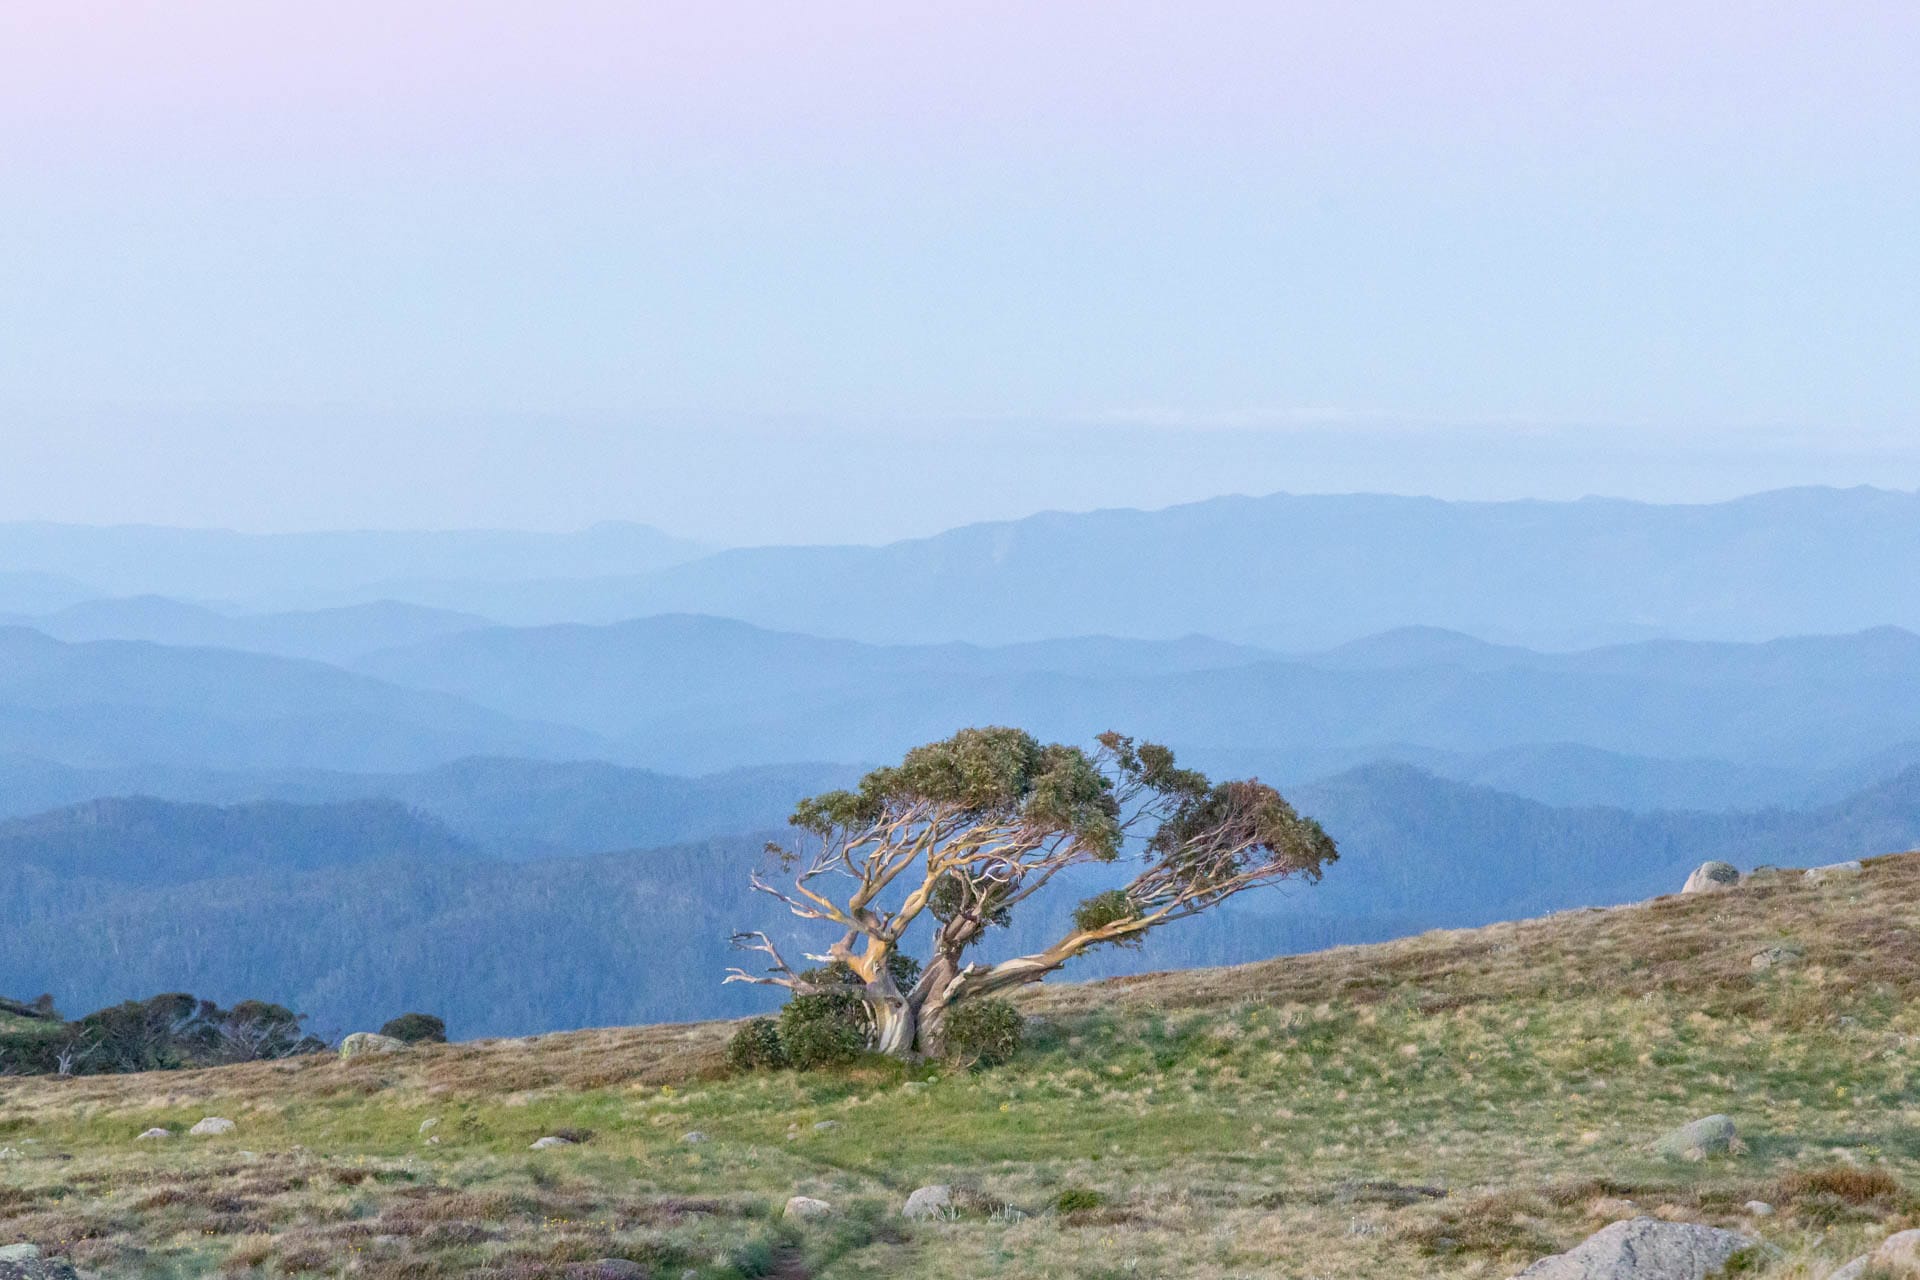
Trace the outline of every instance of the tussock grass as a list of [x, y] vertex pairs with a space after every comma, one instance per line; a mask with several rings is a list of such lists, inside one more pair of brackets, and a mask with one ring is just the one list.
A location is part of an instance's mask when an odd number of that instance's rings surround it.
[[[1815, 886], [1788, 875], [1732, 890], [1242, 966], [1041, 988], [1024, 996], [1030, 1048], [1011, 1064], [981, 1073], [869, 1060], [833, 1073], [726, 1076], [727, 1023], [621, 1029], [432, 1047], [384, 1057], [257, 1064], [205, 1072], [0, 1082], [0, 1144], [22, 1153], [0, 1162], [0, 1239], [30, 1239], [104, 1276], [585, 1276], [600, 1259], [625, 1258], [667, 1277], [1238, 1277], [1508, 1276], [1535, 1256], [1570, 1246], [1610, 1217], [1635, 1212], [1741, 1227], [1775, 1247], [1749, 1273], [1780, 1280], [1819, 1277], [1887, 1232], [1920, 1221], [1920, 856], [1906, 855]], [[1737, 1119], [1745, 1150], [1698, 1164], [1658, 1159], [1650, 1146], [1668, 1128], [1715, 1111]], [[967, 1189], [952, 1220], [906, 1224], [896, 1210], [912, 1187], [937, 1180]], [[236, 1119], [232, 1136], [135, 1143], [145, 1127], [183, 1129], [208, 1113]], [[839, 1216], [800, 1227], [778, 1217], [793, 1193], [830, 1200]], [[1801, 962], [1756, 972], [1752, 954], [1789, 942]], [[551, 1132], [592, 1140], [538, 1153], [528, 1143]], [[1773, 1203], [1774, 1217], [1750, 1219], [1748, 1200]]]

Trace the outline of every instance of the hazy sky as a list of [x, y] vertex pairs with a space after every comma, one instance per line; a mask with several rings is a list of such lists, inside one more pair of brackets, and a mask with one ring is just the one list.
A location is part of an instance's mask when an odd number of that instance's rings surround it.
[[1467, 494], [1711, 496], [1798, 479], [1920, 485], [1920, 4], [1633, 3], [810, 3], [95, 3], [0, 5], [0, 516], [284, 526], [651, 520], [709, 538], [878, 537], [1045, 506], [1170, 501], [1225, 490], [1361, 488]]

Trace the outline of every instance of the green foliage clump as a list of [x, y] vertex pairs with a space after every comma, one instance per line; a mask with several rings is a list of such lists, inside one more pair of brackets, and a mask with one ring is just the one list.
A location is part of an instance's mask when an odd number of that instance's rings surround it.
[[1052, 1206], [1056, 1212], [1063, 1215], [1094, 1210], [1104, 1207], [1107, 1203], [1107, 1198], [1101, 1193], [1093, 1189], [1075, 1187], [1062, 1190], [1054, 1198]]
[[792, 1065], [777, 1023], [773, 1018], [755, 1018], [743, 1025], [730, 1040], [727, 1051], [728, 1066], [735, 1071], [776, 1070]]
[[[736, 1071], [779, 1069], [790, 1066], [804, 1070], [840, 1065], [853, 1061], [869, 1049], [871, 1021], [859, 979], [845, 963], [837, 962], [800, 973], [799, 979], [815, 990], [793, 996], [775, 1019], [761, 1018], [751, 1020], [734, 1033], [727, 1050], [729, 1066]], [[902, 992], [912, 987], [923, 967], [913, 956], [894, 951], [887, 959], [888, 973]]]
[[1024, 1018], [1012, 1005], [1002, 1000], [983, 998], [959, 1002], [945, 1017], [945, 1038], [947, 1054], [952, 1058], [982, 1066], [995, 1066], [1010, 1060], [1022, 1048], [1024, 1036]]
[[410, 1011], [390, 1020], [381, 1027], [379, 1034], [401, 1040], [410, 1044], [429, 1043], [446, 1043], [447, 1039], [445, 1022], [438, 1016]]
[[862, 778], [856, 790], [833, 791], [801, 801], [791, 819], [792, 825], [825, 836], [834, 829], [869, 824], [892, 806], [928, 801], [1003, 819], [1016, 817], [1040, 828], [1072, 837], [1091, 856], [1108, 862], [1118, 855], [1122, 841], [1120, 815], [1111, 780], [1081, 750], [1056, 744], [1044, 745], [1022, 730], [997, 726], [962, 730], [950, 738], [910, 750], [900, 765], [874, 770]]
[[[1076, 929], [1083, 932], [1091, 932], [1121, 921], [1133, 919], [1140, 915], [1139, 908], [1124, 890], [1112, 889], [1095, 895], [1083, 901], [1076, 907], [1073, 916]], [[1144, 933], [1113, 939], [1115, 945], [1139, 947], [1144, 941]]]
[[792, 1065], [803, 1070], [846, 1064], [858, 1058], [869, 1046], [863, 1002], [852, 993], [831, 992], [822, 994], [796, 996], [781, 1011], [778, 1024], [779, 1038]]

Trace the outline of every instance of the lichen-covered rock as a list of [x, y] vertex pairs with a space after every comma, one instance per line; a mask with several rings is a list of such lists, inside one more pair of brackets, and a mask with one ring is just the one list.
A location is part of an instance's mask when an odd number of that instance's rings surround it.
[[1609, 1225], [1566, 1254], [1545, 1258], [1522, 1271], [1514, 1280], [1706, 1280], [1721, 1273], [1731, 1259], [1756, 1245], [1755, 1241], [1740, 1234], [1698, 1224], [1666, 1222], [1644, 1217]]
[[408, 1048], [406, 1042], [393, 1037], [370, 1032], [356, 1032], [345, 1037], [340, 1044], [339, 1052], [342, 1059], [372, 1054], [383, 1054], [403, 1051]]
[[609, 1258], [591, 1262], [570, 1264], [562, 1273], [566, 1280], [649, 1280], [651, 1273], [645, 1265], [626, 1259]]
[[0, 1280], [76, 1280], [76, 1273], [73, 1267], [63, 1259], [43, 1257], [38, 1246], [31, 1243], [17, 1243], [0, 1247]]
[[833, 1216], [834, 1207], [828, 1202], [801, 1195], [796, 1195], [787, 1200], [783, 1213], [784, 1218], [803, 1220], [813, 1220]]
[[222, 1117], [205, 1117], [188, 1130], [190, 1136], [203, 1137], [225, 1135], [233, 1132], [236, 1128], [235, 1121]]
[[936, 1184], [918, 1188], [909, 1195], [901, 1214], [908, 1219], [925, 1219], [944, 1216], [953, 1208], [952, 1188], [944, 1184]]
[[1739, 870], [1724, 861], [1709, 861], [1702, 864], [1688, 877], [1681, 890], [1682, 894], [1694, 894], [1719, 890], [1738, 884], [1740, 879]]
[[1854, 1260], [1830, 1276], [1828, 1280], [1863, 1280], [1868, 1276], [1883, 1276], [1891, 1280], [1917, 1280], [1920, 1276], [1920, 1230], [1906, 1230], [1890, 1236], [1870, 1253]]
[[1864, 867], [1860, 860], [1850, 860], [1844, 862], [1829, 864], [1808, 869], [1804, 874], [1804, 879], [1808, 882], [1816, 884], [1830, 879], [1847, 877], [1863, 873]]
[[36, 1258], [14, 1261], [0, 1260], [0, 1280], [79, 1280], [78, 1274], [70, 1263], [58, 1258]]
[[144, 1131], [137, 1135], [137, 1140], [155, 1140], [172, 1138], [173, 1134], [170, 1130], [160, 1127], [154, 1127]]
[[1797, 945], [1788, 943], [1770, 946], [1754, 954], [1750, 959], [1750, 968], [1756, 972], [1762, 972], [1799, 963], [1804, 957], [1804, 950]]
[[1920, 1273], [1920, 1229], [1901, 1231], [1890, 1237], [1870, 1256], [1875, 1264], [1892, 1269], [1903, 1267]]
[[1696, 1160], [1731, 1152], [1738, 1140], [1737, 1126], [1729, 1116], [1716, 1114], [1689, 1123], [1661, 1138], [1654, 1146], [1655, 1153], [1669, 1158]]

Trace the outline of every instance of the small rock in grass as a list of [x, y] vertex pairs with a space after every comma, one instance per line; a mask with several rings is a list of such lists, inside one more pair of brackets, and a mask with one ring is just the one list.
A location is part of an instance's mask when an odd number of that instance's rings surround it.
[[139, 1133], [136, 1140], [151, 1140], [172, 1138], [173, 1134], [170, 1130], [160, 1127], [155, 1127]]
[[1716, 1114], [1689, 1123], [1660, 1139], [1654, 1146], [1655, 1153], [1669, 1158], [1695, 1160], [1732, 1152], [1738, 1141], [1737, 1128], [1729, 1116]]
[[795, 1195], [788, 1200], [783, 1211], [783, 1217], [791, 1219], [810, 1220], [830, 1217], [834, 1212], [833, 1206], [828, 1202], [801, 1195]]
[[1775, 1211], [1772, 1205], [1764, 1201], [1754, 1200], [1746, 1203], [1744, 1207], [1746, 1212], [1751, 1216], [1761, 1218], [1774, 1216]]
[[423, 1120], [420, 1125], [418, 1131], [421, 1135], [425, 1135], [435, 1128], [440, 1124], [440, 1117], [430, 1117]]
[[834, 1130], [840, 1127], [839, 1122], [832, 1120], [823, 1120], [815, 1123], [812, 1127], [816, 1132], [825, 1132]]
[[1608, 1225], [1568, 1253], [1543, 1259], [1521, 1272], [1513, 1280], [1703, 1280], [1720, 1274], [1732, 1258], [1755, 1246], [1756, 1242], [1736, 1233], [1692, 1223], [1668, 1223], [1644, 1217]]
[[945, 1184], [936, 1184], [915, 1189], [908, 1198], [902, 1211], [903, 1216], [910, 1219], [925, 1219], [943, 1216], [953, 1208], [952, 1188]]
[[692, 1144], [704, 1143], [709, 1140], [707, 1135], [703, 1132], [695, 1130], [685, 1134], [680, 1138], [681, 1143]]
[[1804, 956], [1802, 948], [1793, 944], [1782, 944], [1768, 947], [1754, 954], [1750, 959], [1750, 968], [1756, 972], [1762, 972], [1800, 962]]
[[556, 1135], [547, 1135], [538, 1139], [530, 1146], [529, 1150], [543, 1150], [574, 1145], [569, 1139]]
[[1804, 878], [1807, 882], [1817, 884], [1829, 879], [1855, 875], [1864, 871], [1863, 863], [1857, 859], [1843, 862], [1829, 864], [1808, 869], [1804, 874]]
[[563, 1273], [571, 1280], [648, 1280], [650, 1274], [645, 1266], [627, 1259], [609, 1258], [571, 1266]]
[[1738, 870], [1730, 864], [1722, 861], [1707, 861], [1691, 872], [1680, 893], [1689, 895], [1720, 890], [1738, 884], [1740, 877]]
[[233, 1132], [237, 1126], [232, 1120], [221, 1117], [206, 1117], [191, 1127], [188, 1132], [192, 1136], [218, 1136]]

